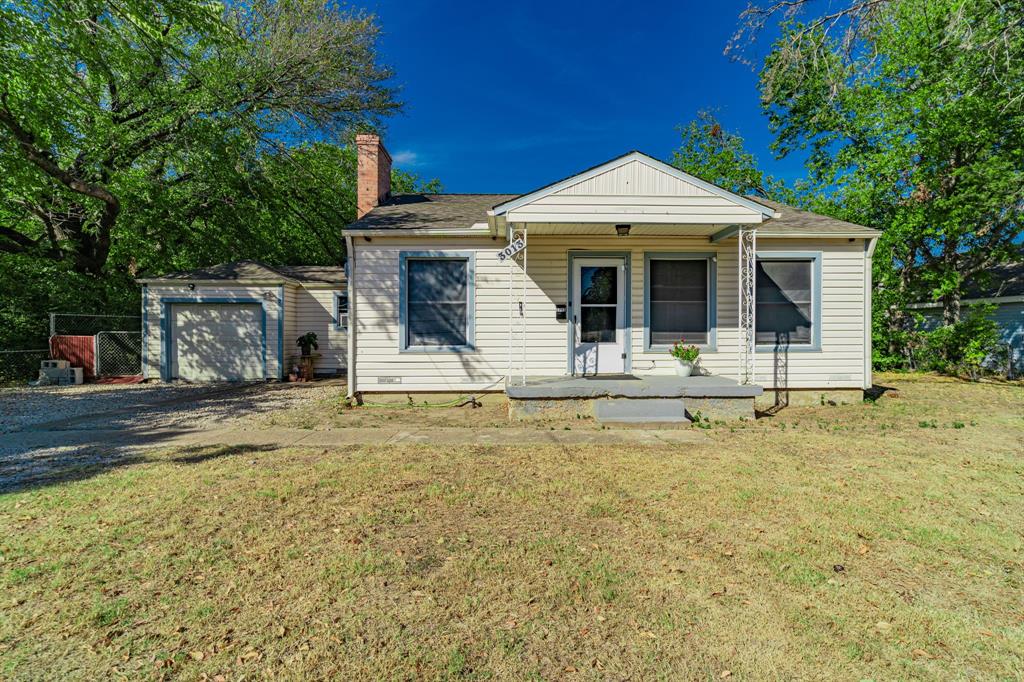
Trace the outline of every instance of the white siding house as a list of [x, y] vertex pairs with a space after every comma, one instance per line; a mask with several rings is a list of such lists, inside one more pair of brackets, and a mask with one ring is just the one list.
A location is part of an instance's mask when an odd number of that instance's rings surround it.
[[139, 279], [143, 287], [142, 305], [143, 333], [142, 370], [144, 379], [180, 380], [197, 382], [284, 379], [294, 362], [296, 337], [311, 331], [317, 334], [319, 347], [315, 370], [318, 375], [342, 375], [347, 365], [347, 332], [340, 314], [346, 311], [347, 290], [343, 268], [314, 266], [272, 267], [251, 261], [241, 261], [193, 271], [169, 273], [160, 277]]
[[[640, 376], [673, 375], [676, 366], [668, 351], [671, 340], [684, 336], [701, 347], [700, 372], [774, 389], [861, 390], [870, 386], [870, 262], [877, 231], [759, 199], [737, 196], [635, 151], [527, 195], [387, 195], [380, 183], [368, 182], [366, 214], [346, 230], [353, 318], [348, 378], [350, 393], [397, 391], [488, 391], [545, 377], [601, 374]], [[376, 178], [373, 167], [360, 169], [360, 178]], [[502, 250], [518, 250], [514, 257], [502, 258]]]

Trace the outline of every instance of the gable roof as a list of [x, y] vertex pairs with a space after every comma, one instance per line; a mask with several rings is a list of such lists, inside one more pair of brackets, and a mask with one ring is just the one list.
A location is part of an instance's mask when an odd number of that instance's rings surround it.
[[345, 268], [341, 266], [270, 266], [254, 260], [242, 260], [184, 271], [174, 271], [157, 277], [137, 279], [141, 283], [166, 283], [208, 281], [307, 284], [342, 284], [345, 280]]
[[642, 152], [634, 150], [603, 163], [510, 200], [494, 207], [494, 215], [502, 215], [537, 200], [632, 163], [637, 162], [650, 167], [659, 172], [709, 194], [720, 197], [757, 213], [761, 213], [766, 219], [774, 216], [774, 210], [756, 200], [736, 194], [683, 171]]
[[[486, 222], [492, 229], [495, 218], [547, 196], [561, 192], [572, 192], [589, 182], [594, 182], [635, 163], [651, 170], [645, 172], [669, 179], [669, 187], [660, 186], [661, 194], [668, 194], [674, 187], [685, 190], [698, 197], [716, 197], [738, 206], [745, 216], [757, 219], [746, 221], [758, 224], [758, 233], [767, 236], [786, 236], [871, 238], [880, 234], [877, 230], [826, 216], [794, 208], [778, 202], [754, 196], [741, 196], [705, 181], [638, 151], [631, 152], [525, 194], [410, 194], [396, 195], [347, 227], [346, 231], [370, 233], [402, 232], [407, 234], [444, 232], [454, 236], [481, 233]], [[643, 214], [637, 214], [632, 222], [643, 222]], [[730, 224], [728, 218], [723, 215], [721, 223]]]
[[474, 225], [487, 222], [487, 213], [495, 204], [507, 201], [517, 195], [503, 194], [404, 194], [395, 196], [373, 209], [362, 218], [349, 225], [346, 229], [354, 231], [367, 230], [452, 229], [469, 229]]

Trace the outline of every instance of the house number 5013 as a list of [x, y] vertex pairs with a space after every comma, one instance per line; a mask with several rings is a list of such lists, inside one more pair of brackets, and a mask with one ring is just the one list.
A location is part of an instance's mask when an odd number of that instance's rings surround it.
[[516, 236], [509, 245], [499, 251], [498, 256], [499, 262], [504, 262], [511, 258], [526, 248], [524, 238]]

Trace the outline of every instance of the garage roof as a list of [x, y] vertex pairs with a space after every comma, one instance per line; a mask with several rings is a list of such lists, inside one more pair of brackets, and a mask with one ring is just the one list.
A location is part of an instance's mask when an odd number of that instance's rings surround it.
[[191, 270], [170, 272], [158, 277], [137, 279], [139, 283], [150, 283], [207, 282], [262, 283], [323, 284], [341, 285], [346, 281], [344, 266], [272, 266], [253, 260], [240, 260]]

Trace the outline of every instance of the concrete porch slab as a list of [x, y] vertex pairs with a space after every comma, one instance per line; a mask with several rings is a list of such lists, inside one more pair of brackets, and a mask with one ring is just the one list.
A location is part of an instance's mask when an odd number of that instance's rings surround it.
[[612, 376], [561, 376], [528, 378], [525, 385], [510, 384], [506, 386], [506, 394], [510, 400], [549, 400], [615, 398], [655, 399], [660, 398], [754, 398], [763, 394], [763, 388], [755, 385], [741, 385], [727, 377], [708, 375], [685, 377], [662, 375], [642, 376], [630, 375]]

